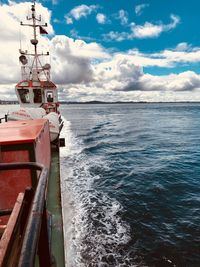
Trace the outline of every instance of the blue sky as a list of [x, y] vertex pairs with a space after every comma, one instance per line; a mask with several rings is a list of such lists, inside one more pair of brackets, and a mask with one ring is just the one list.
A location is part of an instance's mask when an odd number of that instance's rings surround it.
[[[113, 101], [121, 99], [128, 100], [165, 101], [200, 100], [199, 92], [200, 84], [200, 33], [199, 20], [200, 0], [145, 0], [125, 0], [77, 1], [67, 0], [44, 0], [37, 4], [38, 10], [48, 22], [50, 26], [49, 30], [50, 34], [48, 38], [42, 37], [41, 41], [48, 44], [51, 49], [52, 59], [52, 65], [56, 67], [56, 70], [52, 68], [52, 76], [60, 87], [60, 98], [72, 100], [102, 100], [106, 97]], [[0, 4], [0, 20], [6, 17], [7, 25], [1, 30], [6, 33], [6, 26], [10, 32], [9, 23], [10, 18], [13, 24], [26, 13], [31, 2], [21, 1], [12, 1], [2, 0]], [[10, 78], [10, 82], [14, 82], [17, 72]], [[5, 64], [5, 60], [0, 58], [0, 64]], [[5, 39], [0, 41], [3, 48]], [[60, 46], [62, 43], [62, 52]]]
[[[127, 50], [135, 48], [144, 53], [152, 53], [161, 51], [167, 49], [173, 49], [180, 43], [186, 43], [192, 47], [200, 47], [200, 27], [198, 27], [199, 19], [200, 1], [196, 0], [189, 1], [187, 0], [167, 0], [133, 1], [129, 0], [93, 1], [67, 1], [67, 5], [65, 0], [59, 1], [57, 5], [52, 5], [52, 2], [46, 2], [52, 10], [52, 15], [61, 22], [59, 23], [53, 23], [56, 33], [81, 37], [87, 41], [90, 38], [100, 43], [106, 48], [126, 52]], [[120, 33], [125, 32], [130, 33], [130, 24], [143, 25], [147, 22], [151, 23], [154, 25], [168, 25], [171, 21], [170, 17], [172, 14], [173, 15], [180, 19], [175, 28], [163, 32], [156, 36], [140, 38], [135, 37], [129, 40], [125, 37], [123, 41], [118, 41], [115, 39], [106, 40], [105, 35], [112, 31]], [[89, 6], [94, 5], [98, 6], [87, 17], [83, 17], [78, 20], [74, 19], [72, 24], [66, 24], [66, 20], [64, 18], [75, 6], [85, 5]], [[179, 73], [185, 70], [193, 70], [199, 72], [199, 63], [176, 66], [173, 70], [173, 72]], [[171, 72], [172, 70], [167, 68], [145, 68], [149, 73], [156, 74], [166, 74]], [[102, 24], [98, 23], [96, 17], [98, 13], [100, 13], [106, 16], [106, 21]], [[127, 23], [123, 23], [119, 16], [119, 10], [124, 11], [124, 15], [127, 19]]]
[[[176, 43], [186, 42], [194, 46], [200, 46], [200, 28], [198, 27], [199, 19], [200, 1], [196, 0], [177, 0], [171, 1], [167, 0], [135, 1], [128, 0], [124, 1], [120, 0], [100, 1], [66, 1], [60, 0], [56, 6], [47, 1], [43, 2], [52, 10], [52, 17], [59, 20], [63, 23], [53, 23], [56, 33], [70, 35], [70, 33], [73, 29], [77, 31], [80, 37], [90, 37], [100, 42], [107, 48], [112, 48], [125, 51], [128, 49], [137, 48], [141, 51], [146, 52], [151, 52], [163, 50], [167, 48], [173, 48], [178, 44]], [[172, 14], [180, 18], [180, 21], [174, 29], [164, 32], [157, 37], [127, 40], [119, 42], [113, 41], [106, 41], [102, 39], [102, 35], [111, 32], [109, 31], [120, 32], [129, 32], [131, 23], [135, 23], [137, 25], [144, 25], [145, 22], [149, 22], [156, 25], [171, 23], [170, 16]], [[78, 20], [74, 19], [72, 24], [66, 24], [64, 18], [71, 10], [80, 5], [85, 5], [89, 6], [93, 5], [98, 6], [86, 17], [82, 17]], [[103, 24], [99, 24], [96, 19], [97, 13], [102, 13], [107, 17], [108, 21]], [[125, 10], [128, 22], [122, 25], [118, 14], [120, 10]], [[137, 15], [135, 11], [136, 7], [140, 6], [145, 5]]]

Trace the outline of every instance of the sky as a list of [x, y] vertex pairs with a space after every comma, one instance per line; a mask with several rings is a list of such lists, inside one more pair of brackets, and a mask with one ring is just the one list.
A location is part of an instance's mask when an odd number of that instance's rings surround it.
[[[91, 101], [95, 100], [104, 101], [157, 101], [200, 101], [200, 33], [199, 20], [200, 0], [194, 0], [95, 0], [87, 0], [83, 1], [73, 0], [42, 0], [36, 2], [37, 16], [42, 15], [42, 22], [48, 22], [48, 36], [37, 33], [39, 41], [38, 49], [42, 52], [50, 51], [50, 56], [43, 59], [44, 63], [51, 63], [51, 79], [57, 84], [59, 91], [59, 99], [63, 101]], [[31, 47], [29, 40], [33, 36], [30, 28], [20, 26], [20, 21], [27, 23], [26, 16], [30, 14], [31, 2], [23, 1], [14, 1], [0, 0], [0, 87], [0, 99], [16, 99], [14, 88], [16, 84], [20, 79], [19, 48], [30, 51]]]

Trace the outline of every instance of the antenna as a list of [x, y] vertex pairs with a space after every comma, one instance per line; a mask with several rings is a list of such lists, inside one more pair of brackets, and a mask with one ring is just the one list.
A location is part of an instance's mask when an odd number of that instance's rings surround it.
[[20, 46], [20, 50], [22, 50], [22, 46], [21, 37], [21, 28], [19, 28], [19, 36]]
[[[43, 24], [38, 24], [38, 22], [41, 22], [41, 16], [37, 17], [36, 16], [35, 10], [36, 4], [35, 6], [36, 1], [34, 0], [33, 0], [33, 4], [31, 6], [31, 13], [30, 18], [28, 15], [26, 19], [32, 23], [25, 23], [21, 22], [20, 25], [23, 26], [28, 26], [33, 28], [33, 39], [30, 40], [31, 43], [34, 47], [34, 53], [31, 53], [23, 52], [21, 48], [21, 40], [20, 43], [20, 51], [21, 55], [26, 55], [33, 56], [33, 60], [29, 75], [30, 75], [30, 79], [32, 78], [33, 80], [33, 72], [34, 74], [34, 79], [40, 80], [39, 79], [39, 75], [43, 70], [43, 72], [48, 80], [48, 78], [47, 75], [44, 68], [43, 68], [39, 59], [40, 56], [45, 55], [49, 55], [49, 53], [44, 54], [42, 53], [39, 54], [37, 48], [38, 42], [36, 29], [39, 28], [41, 34], [48, 34], [46, 30], [42, 27], [47, 27], [47, 23]], [[20, 57], [20, 62], [24, 65], [28, 63], [27, 59]]]

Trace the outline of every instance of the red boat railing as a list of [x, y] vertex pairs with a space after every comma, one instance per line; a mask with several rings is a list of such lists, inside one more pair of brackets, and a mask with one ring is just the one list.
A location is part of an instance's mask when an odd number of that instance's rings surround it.
[[41, 171], [36, 188], [26, 188], [24, 192], [19, 194], [13, 210], [4, 210], [0, 211], [0, 216], [11, 214], [0, 241], [0, 267], [16, 266], [21, 267], [31, 267], [35, 266], [36, 258], [40, 267], [52, 267], [48, 233], [47, 213], [46, 206], [46, 193], [48, 177], [48, 169], [42, 165], [35, 163], [28, 163], [14, 163], [0, 164], [0, 171], [23, 169], [32, 169]]

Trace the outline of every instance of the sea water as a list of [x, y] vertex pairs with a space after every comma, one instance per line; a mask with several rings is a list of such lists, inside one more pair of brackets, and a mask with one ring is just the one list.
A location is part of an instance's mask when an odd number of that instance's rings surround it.
[[200, 104], [176, 103], [174, 104], [130, 104], [94, 105], [90, 104], [74, 105], [62, 105], [62, 114], [65, 120], [64, 134], [66, 138], [66, 148], [61, 149], [62, 163], [62, 175], [65, 200], [65, 223], [67, 266], [72, 267], [101, 266], [161, 266], [200, 267]]
[[[61, 112], [65, 123], [62, 133], [66, 140], [66, 147], [61, 148], [61, 169], [64, 221], [66, 260], [67, 267], [101, 267], [150, 266], [163, 267], [167, 266], [194, 267], [200, 267], [200, 103], [178, 103], [170, 104], [161, 104], [99, 104], [61, 105]], [[0, 114], [5, 111], [13, 110], [14, 106], [0, 106]]]

